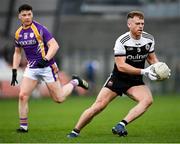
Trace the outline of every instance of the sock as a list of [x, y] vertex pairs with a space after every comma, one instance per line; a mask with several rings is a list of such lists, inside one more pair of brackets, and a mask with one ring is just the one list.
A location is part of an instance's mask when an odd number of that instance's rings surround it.
[[79, 134], [80, 132], [80, 130], [79, 130], [75, 128], [74, 128], [72, 132], [76, 132], [74, 133]]
[[125, 120], [122, 120], [122, 121], [118, 123], [122, 125], [125, 126], [129, 123]]
[[69, 82], [75, 87], [79, 85], [79, 81], [76, 79], [74, 79]]
[[27, 122], [28, 118], [20, 118], [20, 127], [21, 127], [26, 130], [28, 129], [28, 120]]

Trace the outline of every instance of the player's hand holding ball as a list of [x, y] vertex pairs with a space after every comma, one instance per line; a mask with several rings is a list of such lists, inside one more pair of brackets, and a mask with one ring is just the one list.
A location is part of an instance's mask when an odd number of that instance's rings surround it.
[[169, 68], [166, 63], [162, 62], [158, 62], [154, 64], [153, 63], [151, 69], [155, 74], [156, 72], [157, 78], [157, 80], [164, 80], [169, 78], [171, 74], [171, 70]]
[[157, 75], [152, 69], [154, 68], [152, 68], [153, 66], [154, 65], [150, 65], [150, 66], [144, 69], [141, 69], [141, 75], [143, 75], [147, 77], [151, 80], [154, 81], [158, 80]]
[[169, 68], [166, 63], [162, 62], [158, 62], [154, 64], [153, 64], [148, 67], [144, 69], [141, 69], [141, 74], [146, 76], [147, 77], [151, 80], [154, 81], [159, 81], [164, 80], [169, 78], [171, 74], [171, 70]]

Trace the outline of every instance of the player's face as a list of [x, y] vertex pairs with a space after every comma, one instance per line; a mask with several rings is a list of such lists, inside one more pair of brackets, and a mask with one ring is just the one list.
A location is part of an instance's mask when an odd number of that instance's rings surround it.
[[19, 19], [20, 19], [23, 26], [26, 27], [30, 25], [31, 25], [33, 17], [33, 14], [31, 10], [26, 11], [28, 10], [23, 10], [25, 11], [21, 11], [19, 14]]
[[136, 16], [132, 18], [129, 18], [128, 21], [128, 26], [130, 31], [132, 35], [135, 39], [139, 39], [141, 35], [144, 28], [144, 19], [140, 19], [140, 18]]

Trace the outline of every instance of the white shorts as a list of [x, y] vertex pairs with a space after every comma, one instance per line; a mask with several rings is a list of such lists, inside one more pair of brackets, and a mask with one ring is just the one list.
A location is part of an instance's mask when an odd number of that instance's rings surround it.
[[44, 81], [48, 83], [57, 81], [58, 77], [58, 72], [59, 72], [58, 68], [56, 64], [53, 64], [53, 65], [43, 68], [31, 68], [27, 67], [24, 72], [23, 76], [26, 77], [30, 78], [31, 79], [40, 81]]

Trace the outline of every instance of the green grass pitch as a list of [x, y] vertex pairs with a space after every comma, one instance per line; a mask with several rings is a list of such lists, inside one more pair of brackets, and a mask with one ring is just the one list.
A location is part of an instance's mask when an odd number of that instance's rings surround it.
[[135, 121], [127, 126], [129, 134], [127, 137], [119, 137], [111, 133], [111, 129], [117, 122], [123, 118], [130, 108], [136, 104], [132, 100], [127, 97], [118, 97], [101, 113], [94, 118], [93, 121], [82, 130], [80, 137], [73, 139], [69, 139], [65, 136], [71, 131], [78, 119], [81, 113], [95, 101], [95, 97], [76, 97], [76, 96], [68, 98], [68, 100], [62, 104], [55, 104], [52, 100], [48, 98], [44, 99], [30, 99], [29, 108], [30, 106], [29, 115], [29, 132], [25, 134], [16, 133], [15, 129], [18, 127], [18, 110], [17, 108], [18, 104], [17, 99], [0, 99], [0, 143], [27, 143], [25, 142], [32, 143], [77, 143], [139, 143], [137, 142], [146, 143], [180, 143], [180, 95], [169, 95], [159, 96], [155, 95], [154, 98], [154, 103], [146, 113]]

